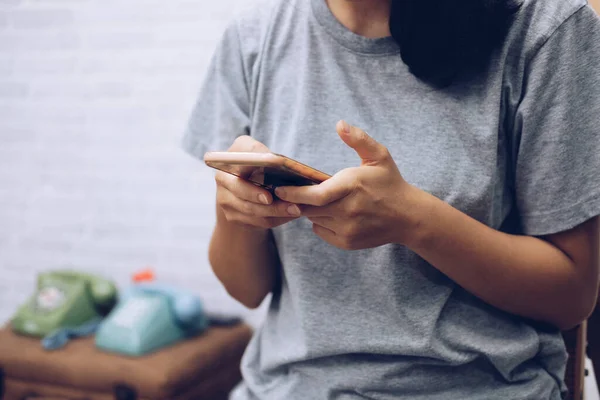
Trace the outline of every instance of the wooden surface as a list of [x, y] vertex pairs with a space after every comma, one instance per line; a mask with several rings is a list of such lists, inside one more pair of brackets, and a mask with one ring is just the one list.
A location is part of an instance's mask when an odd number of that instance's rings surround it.
[[590, 4], [596, 11], [600, 13], [600, 0], [589, 0]]
[[588, 320], [588, 331], [587, 329], [588, 342], [587, 355], [592, 361], [596, 378], [597, 383], [599, 387], [599, 393], [600, 391], [600, 297], [595, 311], [592, 315]]
[[565, 375], [565, 382], [569, 390], [569, 395], [568, 400], [581, 400], [584, 387], [585, 353], [585, 348], [587, 327], [585, 322], [571, 331], [563, 332], [563, 336], [567, 350], [569, 354], [569, 358]]

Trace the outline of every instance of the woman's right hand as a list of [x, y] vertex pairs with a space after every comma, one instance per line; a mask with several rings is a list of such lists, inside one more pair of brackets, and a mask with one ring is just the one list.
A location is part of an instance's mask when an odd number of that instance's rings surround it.
[[[222, 212], [228, 222], [237, 223], [261, 230], [265, 230], [282, 225], [299, 217], [301, 212], [298, 206], [291, 203], [275, 200], [270, 192], [243, 179], [221, 171], [217, 171], [215, 179], [217, 184], [217, 206]], [[268, 147], [249, 136], [239, 136], [227, 151], [236, 152], [269, 152]], [[241, 171], [240, 176], [248, 176], [252, 171]]]

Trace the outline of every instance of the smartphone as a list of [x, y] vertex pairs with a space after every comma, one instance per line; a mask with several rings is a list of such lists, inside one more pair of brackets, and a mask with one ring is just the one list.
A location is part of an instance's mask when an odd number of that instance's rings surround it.
[[273, 192], [277, 186], [303, 186], [319, 184], [332, 176], [280, 154], [270, 153], [228, 152], [207, 152], [204, 156], [204, 161], [207, 166], [234, 175]]

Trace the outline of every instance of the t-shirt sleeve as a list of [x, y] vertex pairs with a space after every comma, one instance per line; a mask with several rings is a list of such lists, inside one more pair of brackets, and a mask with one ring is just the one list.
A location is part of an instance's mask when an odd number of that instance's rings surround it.
[[514, 169], [514, 186], [516, 203], [521, 219], [522, 228], [525, 234], [540, 236], [568, 230], [600, 214], [600, 20], [592, 9], [585, 6], [560, 25], [537, 51], [527, 67], [521, 101], [516, 110], [514, 132], [517, 144], [517, 151]]
[[182, 142], [183, 149], [195, 157], [202, 158], [206, 151], [226, 151], [238, 136], [249, 134], [250, 116], [250, 105], [248, 85], [248, 77], [245, 71], [244, 58], [236, 23], [232, 23], [225, 31], [212, 58], [201, 88], [200, 93], [194, 106], [185, 131]]

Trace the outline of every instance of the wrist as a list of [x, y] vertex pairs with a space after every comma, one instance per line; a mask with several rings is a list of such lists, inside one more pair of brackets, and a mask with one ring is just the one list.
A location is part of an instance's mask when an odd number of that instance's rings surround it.
[[415, 251], [423, 246], [427, 239], [430, 235], [434, 212], [439, 199], [428, 193], [412, 185], [408, 185], [408, 189], [405, 192], [404, 199], [397, 204], [401, 209], [398, 214], [402, 216], [396, 225], [398, 228], [395, 243], [401, 244]]

